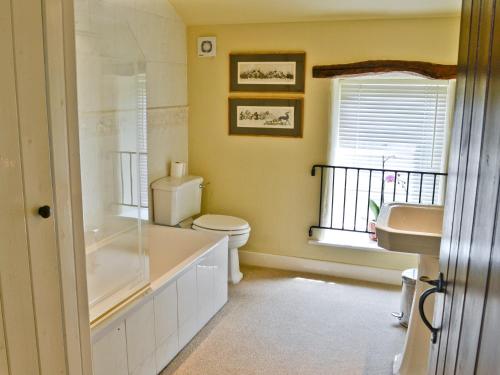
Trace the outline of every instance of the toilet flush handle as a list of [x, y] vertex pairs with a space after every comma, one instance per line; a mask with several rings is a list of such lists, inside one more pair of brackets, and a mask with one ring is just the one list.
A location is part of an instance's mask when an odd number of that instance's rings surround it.
[[199, 188], [202, 189], [206, 188], [208, 184], [209, 186], [210, 182], [202, 182], [201, 184], [200, 182]]

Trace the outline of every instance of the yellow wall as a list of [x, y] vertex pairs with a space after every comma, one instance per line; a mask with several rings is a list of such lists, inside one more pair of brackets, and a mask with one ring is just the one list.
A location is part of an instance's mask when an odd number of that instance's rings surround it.
[[[421, 60], [449, 64], [456, 64], [458, 46], [459, 18], [437, 18], [433, 19], [375, 20], [277, 24], [198, 26], [188, 27], [188, 55], [189, 153], [190, 173], [203, 176], [210, 184], [203, 194], [203, 212], [230, 214], [247, 219], [252, 227], [250, 240], [245, 249], [251, 251], [387, 268], [401, 269], [414, 265], [415, 258], [399, 254], [361, 251], [308, 245], [308, 228], [317, 221], [319, 179], [310, 176], [310, 168], [314, 163], [325, 162], [329, 121], [329, 79], [312, 79], [311, 72], [313, 65], [351, 62], [373, 59], [396, 59]], [[290, 50], [307, 52], [303, 139], [228, 136], [227, 104], [229, 81], [229, 52], [284, 51]], [[210, 35], [217, 36], [217, 58], [197, 58], [196, 53], [196, 38]]]

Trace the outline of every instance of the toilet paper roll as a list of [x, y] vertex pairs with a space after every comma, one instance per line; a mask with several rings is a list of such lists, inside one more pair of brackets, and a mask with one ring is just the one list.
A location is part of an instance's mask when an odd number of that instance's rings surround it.
[[179, 178], [185, 176], [186, 174], [186, 164], [185, 162], [173, 161], [171, 164], [171, 176], [175, 178]]

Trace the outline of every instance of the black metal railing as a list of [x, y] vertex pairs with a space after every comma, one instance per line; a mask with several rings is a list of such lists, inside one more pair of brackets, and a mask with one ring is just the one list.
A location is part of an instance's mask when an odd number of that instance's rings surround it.
[[325, 229], [367, 233], [372, 233], [369, 229], [369, 222], [376, 218], [370, 211], [370, 200], [380, 207], [382, 203], [393, 202], [419, 203], [434, 205], [443, 204], [447, 174], [435, 172], [353, 167], [317, 164], [312, 167], [311, 175], [316, 176], [318, 169], [320, 173], [320, 197], [318, 221], [318, 225], [311, 226], [309, 230], [309, 236], [313, 235], [313, 229]]
[[117, 195], [117, 204], [124, 206], [130, 206], [132, 207], [140, 205], [143, 209], [148, 207], [147, 186], [147, 152], [121, 151], [116, 151], [117, 162], [116, 163], [115, 173], [119, 186], [119, 191]]

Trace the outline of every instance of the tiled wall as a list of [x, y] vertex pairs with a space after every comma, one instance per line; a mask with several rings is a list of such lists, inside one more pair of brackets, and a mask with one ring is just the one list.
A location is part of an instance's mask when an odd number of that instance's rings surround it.
[[[78, 95], [82, 168], [82, 175], [86, 182], [83, 187], [83, 198], [85, 207], [85, 222], [89, 224], [89, 229], [103, 225], [103, 221], [107, 221], [105, 213], [111, 210], [117, 187], [108, 177], [112, 172], [112, 151], [125, 150], [136, 151], [135, 141], [138, 121], [147, 123], [148, 178], [149, 182], [168, 174], [167, 166], [171, 160], [188, 160], [187, 113], [187, 75], [186, 26], [167, 0], [75, 0]], [[145, 105], [145, 114], [137, 110], [138, 97]], [[138, 76], [141, 81], [145, 76], [145, 89]], [[145, 152], [146, 145], [139, 147]]]

